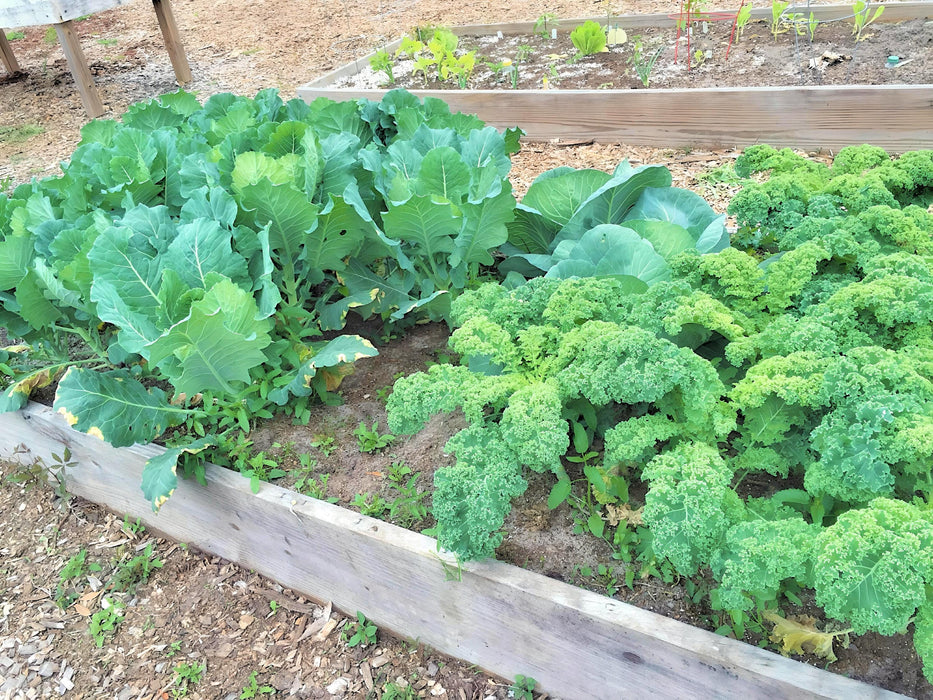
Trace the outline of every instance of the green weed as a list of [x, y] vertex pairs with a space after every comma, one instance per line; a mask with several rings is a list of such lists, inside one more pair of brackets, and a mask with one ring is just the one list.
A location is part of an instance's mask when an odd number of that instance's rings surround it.
[[395, 440], [395, 436], [391, 434], [380, 434], [378, 430], [378, 421], [374, 421], [371, 428], [366, 426], [362, 420], [359, 425], [352, 433], [357, 439], [358, 446], [361, 452], [368, 453], [372, 453], [380, 451], [386, 448]]
[[360, 612], [356, 611], [357, 620], [347, 626], [343, 633], [343, 637], [346, 642], [348, 647], [354, 647], [359, 645], [366, 646], [377, 643], [377, 627]]

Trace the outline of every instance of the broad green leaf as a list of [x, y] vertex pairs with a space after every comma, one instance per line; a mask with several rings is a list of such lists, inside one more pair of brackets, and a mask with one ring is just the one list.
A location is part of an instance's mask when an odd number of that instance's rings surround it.
[[422, 161], [417, 186], [417, 193], [423, 195], [435, 195], [443, 199], [455, 203], [462, 202], [470, 184], [470, 170], [456, 150], [448, 146], [435, 148], [427, 153]]
[[198, 219], [189, 223], [178, 225], [176, 238], [171, 244], [163, 257], [164, 266], [173, 269], [189, 287], [206, 287], [205, 277], [211, 272], [219, 273], [238, 283], [249, 279], [246, 260], [233, 250], [231, 242], [232, 235], [229, 229], [222, 228], [216, 221], [207, 219]]
[[523, 252], [535, 254], [546, 254], [550, 252], [552, 242], [560, 231], [561, 226], [536, 210], [527, 207], [524, 203], [519, 203], [514, 210], [514, 219], [507, 224], [508, 236], [508, 241]]
[[161, 95], [158, 100], [162, 105], [170, 107], [175, 111], [187, 117], [201, 110], [201, 105], [194, 94], [193, 94], [180, 89], [175, 92]]
[[698, 239], [707, 227], [718, 218], [707, 202], [697, 194], [685, 189], [651, 185], [642, 191], [638, 199], [624, 219], [665, 221], [682, 227], [690, 232], [694, 239]]
[[124, 125], [147, 131], [152, 131], [164, 127], [176, 127], [182, 124], [184, 120], [184, 116], [174, 109], [168, 106], [162, 105], [153, 100], [147, 103], [137, 103], [130, 106], [121, 119]]
[[61, 313], [43, 294], [40, 281], [35, 271], [31, 270], [18, 284], [14, 295], [16, 300], [20, 304], [19, 314], [29, 325], [36, 329], [46, 328], [62, 317]]
[[268, 320], [257, 321], [258, 309], [252, 296], [229, 280], [224, 279], [216, 283], [201, 300], [194, 302], [187, 317], [173, 326], [148, 346], [150, 363], [157, 366], [173, 355], [178, 362], [179, 372], [171, 378], [177, 391], [191, 395], [205, 391], [220, 391], [230, 394], [250, 382], [249, 370], [261, 364], [267, 359], [262, 351], [271, 341], [269, 336], [270, 324]]
[[511, 192], [511, 188], [507, 185], [497, 197], [488, 198], [477, 204], [466, 202], [461, 205], [463, 224], [462, 230], [455, 240], [455, 249], [449, 259], [449, 265], [456, 268], [460, 263], [492, 265], [494, 261], [489, 251], [508, 241], [507, 223], [512, 220], [515, 202]]
[[[158, 288], [162, 273], [163, 262], [141, 237], [137, 237], [132, 229], [125, 227], [111, 227], [98, 236], [89, 255], [96, 286], [97, 280], [109, 282], [127, 307], [149, 316], [154, 316], [159, 305]], [[92, 285], [91, 300], [98, 303], [100, 295]], [[110, 319], [101, 317], [105, 322]]]
[[330, 195], [327, 203], [322, 210], [306, 239], [304, 250], [304, 259], [310, 268], [321, 270], [341, 270], [345, 267], [344, 258], [355, 254], [368, 238], [375, 239], [375, 225], [370, 221], [365, 221], [356, 210], [341, 197]]
[[569, 479], [564, 478], [557, 481], [552, 488], [549, 494], [547, 502], [548, 508], [552, 510], [556, 508], [568, 498], [572, 489], [572, 484]]
[[757, 443], [768, 445], [781, 441], [792, 427], [805, 424], [807, 418], [806, 413], [801, 407], [790, 405], [777, 396], [769, 395], [760, 406], [743, 408], [744, 417], [743, 432], [747, 438]]
[[27, 273], [34, 253], [32, 237], [26, 236], [9, 236], [4, 240], [0, 241], [0, 290], [14, 289]]
[[278, 307], [282, 300], [281, 293], [273, 278], [274, 266], [271, 256], [271, 246], [269, 240], [269, 229], [267, 225], [256, 234], [260, 244], [260, 249], [255, 252], [250, 260], [249, 266], [250, 274], [253, 280], [253, 292], [259, 292], [258, 305], [258, 314], [257, 319], [264, 319], [273, 315]]
[[453, 252], [455, 248], [454, 239], [460, 232], [461, 224], [459, 217], [455, 216], [449, 204], [433, 202], [429, 197], [414, 196], [405, 203], [390, 207], [383, 217], [385, 233], [388, 237], [408, 243], [414, 248], [414, 254], [426, 260], [433, 266], [440, 256]]
[[670, 260], [679, 253], [695, 247], [695, 240], [688, 230], [677, 224], [655, 220], [626, 220], [624, 226], [635, 231], [646, 240], [651, 243], [656, 252], [666, 260]]
[[310, 202], [305, 195], [289, 185], [275, 185], [266, 178], [257, 183], [245, 186], [240, 194], [240, 205], [248, 211], [257, 229], [269, 225], [270, 246], [279, 254], [281, 261], [291, 263], [299, 258], [301, 246], [305, 243], [307, 233], [315, 226], [319, 210], [318, 206]]
[[181, 209], [181, 218], [190, 221], [201, 218], [211, 219], [228, 228], [233, 227], [238, 211], [237, 204], [231, 195], [225, 190], [219, 187], [210, 188], [202, 187], [189, 194], [187, 200]]
[[[566, 258], [557, 263], [545, 276], [564, 280], [570, 276], [607, 276], [634, 277], [648, 285], [670, 278], [670, 269], [666, 261], [655, 251], [651, 245], [634, 231], [620, 226], [607, 224], [598, 226], [589, 231], [576, 243], [565, 241], [565, 247], [572, 245]], [[589, 274], [580, 274], [587, 269]]]
[[702, 253], [714, 253], [722, 251], [730, 246], [730, 236], [725, 224], [725, 215], [720, 215], [710, 222], [700, 235], [695, 246], [698, 251]]
[[237, 155], [232, 173], [232, 185], [234, 192], [241, 193], [247, 186], [254, 185], [266, 180], [275, 185], [285, 184], [292, 181], [292, 176], [284, 166], [275, 158], [259, 152], [247, 152]]
[[576, 170], [566, 167], [549, 171], [535, 180], [529, 188], [521, 203], [526, 207], [538, 211], [559, 229], [568, 223], [574, 214], [589, 197], [611, 179], [610, 175], [601, 171], [589, 169]]
[[173, 493], [177, 486], [177, 462], [183, 453], [195, 454], [214, 444], [211, 438], [200, 438], [179, 446], [169, 448], [161, 454], [153, 457], [148, 460], [143, 470], [141, 487], [145, 498], [152, 504], [154, 512], [158, 510]]
[[263, 147], [262, 151], [274, 157], [279, 157], [291, 153], [299, 154], [303, 152], [302, 139], [310, 126], [306, 123], [295, 121], [290, 121], [279, 124], [271, 135], [267, 144]]
[[69, 424], [78, 430], [98, 437], [117, 447], [128, 446], [137, 443], [150, 443], [169, 427], [180, 424], [184, 418], [184, 412], [170, 405], [163, 391], [157, 388], [148, 389], [125, 371], [98, 372], [75, 367], [71, 367], [59, 383], [53, 408], [64, 415]]
[[[670, 172], [662, 166], [642, 166], [626, 172], [622, 175], [615, 175], [585, 200], [579, 207], [564, 227], [553, 245], [564, 239], [577, 239], [598, 224], [621, 224], [633, 206], [645, 190], [650, 187], [664, 188], [669, 186], [671, 182]], [[643, 215], [631, 218], [650, 218]]]

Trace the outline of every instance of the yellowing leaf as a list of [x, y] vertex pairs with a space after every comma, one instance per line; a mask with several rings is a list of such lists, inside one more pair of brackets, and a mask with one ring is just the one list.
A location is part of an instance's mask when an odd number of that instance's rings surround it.
[[832, 662], [837, 660], [833, 650], [833, 641], [836, 636], [844, 636], [843, 647], [848, 646], [848, 634], [851, 629], [834, 632], [823, 632], [817, 629], [812, 618], [806, 619], [804, 623], [784, 618], [774, 613], [764, 613], [765, 619], [774, 624], [770, 637], [771, 641], [782, 643], [782, 654], [812, 654]]

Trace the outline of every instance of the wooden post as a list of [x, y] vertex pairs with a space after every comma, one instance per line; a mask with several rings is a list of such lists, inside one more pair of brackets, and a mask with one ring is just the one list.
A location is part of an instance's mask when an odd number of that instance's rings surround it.
[[171, 7], [170, 0], [153, 0], [153, 4], [169, 56], [179, 85], [183, 85], [193, 80], [189, 65]]
[[11, 75], [19, 72], [20, 68], [9, 43], [6, 37], [5, 29], [0, 28], [0, 57], [6, 69]]
[[102, 115], [105, 110], [98, 91], [95, 85], [85, 56], [72, 26], [72, 21], [53, 24], [57, 33], [85, 109], [91, 118], [96, 118]]

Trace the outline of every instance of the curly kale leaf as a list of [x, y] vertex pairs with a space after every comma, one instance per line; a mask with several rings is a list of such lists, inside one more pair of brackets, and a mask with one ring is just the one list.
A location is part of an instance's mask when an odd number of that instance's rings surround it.
[[419, 431], [433, 415], [443, 412], [451, 412], [462, 406], [466, 399], [483, 379], [465, 367], [446, 364], [433, 365], [426, 373], [418, 373], [402, 379], [396, 382], [387, 402], [388, 421], [390, 432], [402, 434], [410, 434]]
[[925, 586], [933, 582], [933, 524], [930, 514], [909, 503], [880, 498], [871, 502], [868, 507], [848, 511], [839, 516], [835, 523], [821, 532], [817, 539], [814, 557], [814, 584], [817, 602], [831, 617], [849, 622], [857, 635], [870, 630], [889, 635], [903, 631], [918, 607], [926, 602]]
[[722, 549], [713, 556], [712, 567], [715, 576], [721, 583], [718, 593], [720, 606], [727, 610], [747, 610], [763, 602], [775, 599], [784, 581], [789, 579], [804, 583], [808, 578], [810, 560], [820, 528], [807, 522], [792, 510], [784, 508], [778, 519], [755, 519], [736, 524], [727, 531]]
[[554, 380], [546, 382], [539, 382], [521, 388], [511, 395], [508, 405], [503, 412], [500, 424], [502, 438], [511, 448], [521, 464], [539, 472], [549, 470], [558, 473], [564, 472], [559, 461], [569, 448], [569, 423], [562, 418], [562, 403]]
[[501, 529], [505, 518], [511, 508], [511, 500], [525, 492], [528, 483], [521, 477], [521, 467], [515, 454], [504, 439], [497, 425], [476, 423], [456, 435], [446, 444], [446, 450], [456, 455], [456, 464], [436, 471], [432, 510], [437, 522], [437, 535], [439, 544], [465, 560], [492, 557], [502, 538]]
[[848, 146], [841, 148], [832, 161], [832, 174], [851, 174], [858, 175], [868, 169], [877, 167], [889, 162], [890, 157], [884, 149], [867, 144], [855, 146]]
[[680, 574], [694, 575], [699, 566], [710, 561], [712, 556], [721, 546], [723, 536], [742, 508], [739, 498], [730, 487], [732, 471], [720, 456], [718, 450], [704, 443], [684, 442], [651, 460], [643, 471], [642, 478], [650, 483], [646, 497], [643, 518], [651, 533], [655, 553], [670, 560]]

